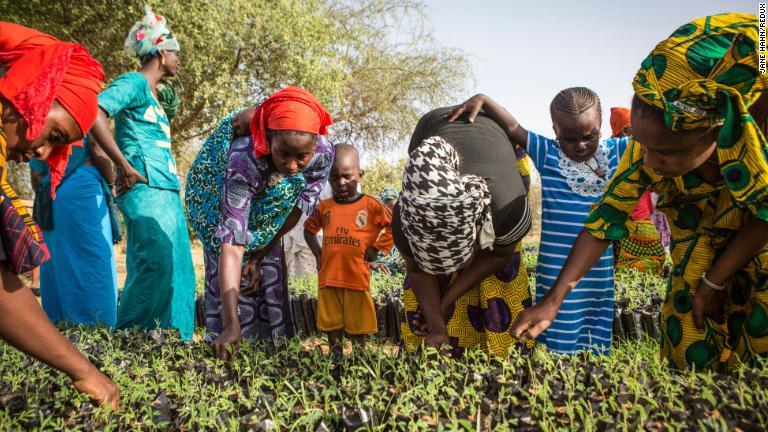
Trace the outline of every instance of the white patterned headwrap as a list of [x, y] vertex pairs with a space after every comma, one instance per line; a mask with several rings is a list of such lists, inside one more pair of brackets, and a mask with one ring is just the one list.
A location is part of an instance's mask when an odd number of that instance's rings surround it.
[[460, 161], [459, 155], [452, 145], [438, 135], [426, 139], [411, 152], [409, 161], [406, 165], [400, 204], [401, 219], [404, 233], [412, 250], [415, 259], [420, 268], [430, 274], [450, 274], [461, 268], [470, 258], [478, 241], [479, 231], [483, 234], [480, 243], [481, 248], [491, 247], [494, 239], [490, 210], [491, 196], [486, 183], [482, 178], [474, 175], [461, 175], [459, 171]]
[[168, 27], [167, 20], [165, 17], [155, 14], [150, 7], [145, 5], [145, 15], [141, 21], [136, 22], [130, 31], [124, 43], [124, 49], [129, 52], [133, 53], [140, 58], [156, 55], [158, 51], [180, 51], [180, 46], [178, 41]]

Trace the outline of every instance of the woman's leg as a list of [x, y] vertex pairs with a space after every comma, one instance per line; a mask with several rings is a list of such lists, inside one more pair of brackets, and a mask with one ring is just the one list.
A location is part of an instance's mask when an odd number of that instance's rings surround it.
[[131, 190], [117, 200], [126, 224], [127, 234], [127, 279], [118, 305], [117, 328], [125, 328], [136, 326], [149, 330], [159, 327], [166, 327], [170, 323], [162, 321], [172, 303], [173, 277], [174, 273], [173, 242], [166, 225], [171, 224], [176, 227], [176, 217], [168, 218], [163, 191], [143, 184], [136, 184]]
[[261, 289], [255, 298], [251, 298], [248, 302], [255, 302], [253, 325], [259, 327], [258, 333], [264, 338], [270, 338], [274, 340], [293, 336], [295, 334], [290, 309], [287, 274], [286, 270], [282, 244], [278, 242], [262, 261], [260, 270], [261, 276]]

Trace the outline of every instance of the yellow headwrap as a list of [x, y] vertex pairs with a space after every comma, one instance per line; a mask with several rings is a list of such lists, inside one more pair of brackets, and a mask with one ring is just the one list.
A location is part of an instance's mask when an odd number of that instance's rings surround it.
[[[633, 85], [636, 95], [643, 101], [664, 111], [666, 125], [674, 131], [721, 126], [717, 141], [717, 151], [725, 181], [737, 201], [752, 207], [768, 194], [768, 148], [765, 137], [747, 109], [759, 98], [768, 85], [768, 76], [761, 74], [758, 67], [758, 22], [756, 16], [748, 14], [730, 13], [701, 18], [679, 27], [670, 37], [658, 44], [642, 64], [634, 79]], [[768, 220], [767, 208], [759, 205], [753, 211]]]

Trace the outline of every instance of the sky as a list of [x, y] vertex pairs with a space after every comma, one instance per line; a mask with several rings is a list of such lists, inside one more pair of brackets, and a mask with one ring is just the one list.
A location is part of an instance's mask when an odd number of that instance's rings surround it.
[[487, 94], [511, 112], [526, 129], [548, 136], [553, 136], [549, 110], [550, 101], [562, 89], [575, 86], [586, 86], [596, 91], [601, 98], [603, 110], [603, 137], [610, 136], [609, 109], [614, 106], [629, 106], [632, 95], [632, 79], [640, 63], [656, 45], [682, 24], [702, 16], [726, 12], [743, 12], [757, 14], [758, 1], [674, 0], [618, 1], [508, 0], [424, 0], [437, 44], [462, 49], [473, 64], [474, 83], [470, 83], [467, 94], [457, 95], [457, 104], [478, 91]]

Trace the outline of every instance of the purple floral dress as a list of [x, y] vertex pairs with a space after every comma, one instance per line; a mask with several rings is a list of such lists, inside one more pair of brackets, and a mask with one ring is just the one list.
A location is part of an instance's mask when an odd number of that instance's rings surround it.
[[[247, 253], [261, 249], [271, 241], [295, 206], [308, 216], [315, 210], [320, 192], [327, 180], [334, 155], [333, 145], [323, 136], [318, 137], [316, 153], [303, 174], [289, 177], [269, 172], [266, 158], [255, 158], [251, 139], [247, 137], [232, 140], [231, 115], [223, 119], [219, 127], [205, 143], [190, 171], [187, 184], [187, 205], [190, 224], [197, 233], [204, 247], [205, 277], [205, 302], [207, 339], [212, 340], [222, 331], [222, 323], [218, 263], [221, 243], [244, 245]], [[248, 295], [240, 295], [238, 309], [243, 337], [274, 340], [295, 335], [288, 299], [287, 279], [282, 242], [269, 251], [261, 264], [261, 285], [258, 292]], [[242, 279], [241, 290], [247, 287], [247, 279]]]

